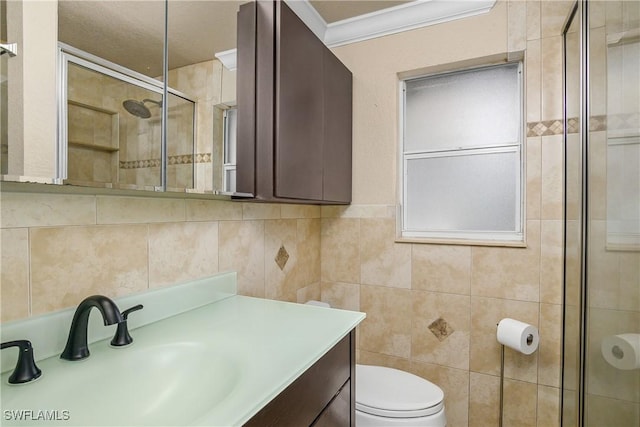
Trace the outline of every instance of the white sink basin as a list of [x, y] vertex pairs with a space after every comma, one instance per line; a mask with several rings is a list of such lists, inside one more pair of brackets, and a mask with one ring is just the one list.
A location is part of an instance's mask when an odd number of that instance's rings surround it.
[[[38, 363], [44, 375], [34, 382], [22, 385], [8, 385], [5, 380], [9, 373], [3, 375], [2, 394], [3, 425], [187, 425], [209, 411], [227, 397], [238, 383], [241, 371], [231, 358], [213, 350], [209, 345], [195, 342], [180, 342], [148, 346], [132, 346], [119, 349], [108, 348], [106, 342], [91, 344], [91, 356], [84, 361], [72, 362], [51, 358]], [[32, 410], [32, 414], [24, 414], [28, 419], [21, 421], [7, 419], [7, 411]], [[61, 421], [33, 421], [40, 411], [49, 411], [47, 416]], [[20, 414], [10, 412], [12, 419]]]

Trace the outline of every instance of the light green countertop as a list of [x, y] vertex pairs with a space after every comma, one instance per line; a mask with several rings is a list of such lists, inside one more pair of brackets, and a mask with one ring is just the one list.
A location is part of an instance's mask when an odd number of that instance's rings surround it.
[[[2, 375], [2, 425], [186, 425], [237, 426], [246, 422], [360, 323], [366, 316], [362, 313], [232, 295], [203, 306], [130, 330], [135, 342], [131, 346], [116, 349], [109, 346], [109, 339], [90, 344], [91, 357], [79, 362], [64, 361], [55, 356], [37, 362], [43, 373], [40, 379], [25, 385], [7, 385], [8, 371]], [[31, 410], [30, 420], [15, 423], [15, 413], [6, 413], [12, 410]], [[39, 416], [54, 418], [50, 421], [33, 420]], [[96, 309], [90, 317], [101, 317]]]

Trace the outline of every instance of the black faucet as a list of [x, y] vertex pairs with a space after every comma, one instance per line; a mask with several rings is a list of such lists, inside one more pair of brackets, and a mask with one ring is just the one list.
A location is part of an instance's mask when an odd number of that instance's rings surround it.
[[19, 351], [18, 360], [15, 369], [7, 381], [11, 384], [20, 384], [32, 381], [40, 377], [41, 375], [41, 371], [35, 364], [32, 345], [30, 341], [26, 340], [16, 340], [3, 343], [0, 345], [0, 349], [3, 349], [11, 347], [18, 347]]
[[60, 358], [72, 361], [84, 359], [90, 355], [88, 347], [87, 337], [88, 321], [90, 312], [93, 307], [97, 307], [102, 315], [105, 326], [122, 322], [123, 318], [116, 304], [110, 299], [101, 295], [93, 295], [83, 300], [76, 309], [71, 325], [68, 340]]

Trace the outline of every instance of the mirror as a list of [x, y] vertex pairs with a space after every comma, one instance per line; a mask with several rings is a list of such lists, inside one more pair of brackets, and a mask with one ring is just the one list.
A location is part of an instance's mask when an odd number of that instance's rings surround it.
[[[171, 0], [167, 2], [168, 73], [167, 77], [168, 93], [166, 137], [166, 169], [162, 171], [162, 152], [161, 111], [162, 93], [143, 87], [139, 79], [153, 87], [153, 82], [137, 78], [137, 74], [163, 81], [163, 62], [165, 1], [132, 2], [128, 1], [90, 2], [67, 0], [59, 2], [59, 38], [61, 42], [122, 67], [126, 78], [119, 81], [130, 89], [120, 94], [120, 105], [112, 100], [102, 100], [112, 105], [118, 120], [116, 137], [121, 143], [108, 155], [103, 151], [94, 157], [93, 170], [101, 173], [103, 177], [91, 176], [86, 159], [88, 147], [69, 144], [66, 182], [79, 185], [104, 184], [117, 188], [162, 189], [163, 173], [167, 191], [215, 192], [223, 190], [223, 143], [225, 110], [235, 102], [235, 81], [233, 73], [225, 69], [213, 54], [235, 47], [235, 23], [237, 8], [244, 1], [185, 1]], [[71, 137], [72, 112], [84, 108], [76, 104], [69, 108], [67, 129]], [[108, 163], [115, 172], [110, 175], [102, 172]], [[102, 130], [108, 128], [108, 120], [103, 118]], [[106, 134], [96, 127], [92, 134]], [[87, 124], [87, 119], [78, 121]]]
[[[13, 147], [11, 135], [7, 136], [7, 122], [12, 123], [10, 108], [3, 108], [1, 117], [2, 153], [2, 174], [38, 176], [48, 181], [87, 186], [133, 189], [160, 190], [165, 182], [167, 191], [210, 193], [223, 191], [223, 168], [225, 123], [229, 122], [226, 111], [235, 104], [235, 72], [225, 68], [214, 54], [235, 48], [237, 8], [248, 0], [195, 0], [106, 1], [60, 0], [46, 13], [50, 17], [57, 8], [57, 22], [49, 23], [57, 37], [52, 38], [62, 43], [61, 48], [52, 50], [59, 54], [64, 65], [58, 84], [65, 83], [64, 94], [58, 104], [66, 121], [57, 123], [55, 101], [44, 106], [51, 117], [48, 130], [62, 129], [63, 140], [67, 142], [57, 155], [62, 161], [36, 173], [26, 173], [26, 167], [9, 171], [10, 156], [6, 155]], [[164, 75], [165, 6], [168, 45], [167, 102], [166, 136], [161, 129]], [[1, 93], [4, 107], [12, 72], [4, 72], [13, 60], [1, 55], [2, 79]], [[42, 143], [50, 147], [50, 159], [56, 159], [55, 137]], [[56, 57], [48, 56], [48, 74], [55, 76]], [[0, 0], [3, 24], [7, 21], [6, 4], [19, 3]], [[26, 30], [31, 19], [25, 16], [23, 24]], [[48, 100], [56, 92], [54, 81]], [[4, 40], [10, 36], [2, 25]], [[160, 161], [166, 155], [166, 168]]]
[[606, 110], [607, 114], [606, 143], [606, 165], [598, 165], [605, 169], [606, 183], [606, 246], [608, 250], [633, 251], [640, 251], [640, 206], [637, 201], [640, 190], [640, 128], [639, 124], [640, 110], [640, 94], [638, 90], [628, 90], [635, 86], [640, 78], [640, 32], [636, 19], [635, 26], [631, 23], [621, 32], [608, 31], [606, 37]]

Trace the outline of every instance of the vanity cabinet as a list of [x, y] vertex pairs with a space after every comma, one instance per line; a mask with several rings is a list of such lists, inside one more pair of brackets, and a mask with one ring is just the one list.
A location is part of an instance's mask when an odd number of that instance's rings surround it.
[[288, 426], [295, 427], [311, 426], [316, 427], [338, 427], [355, 426], [355, 329], [339, 342], [243, 426], [248, 427], [266, 427], [273, 426], [284, 427]]
[[238, 13], [237, 100], [238, 108], [237, 159], [237, 192], [250, 194], [259, 201], [304, 202], [322, 204], [349, 204], [351, 199], [352, 93], [352, 74], [283, 1], [260, 1], [242, 5]]

